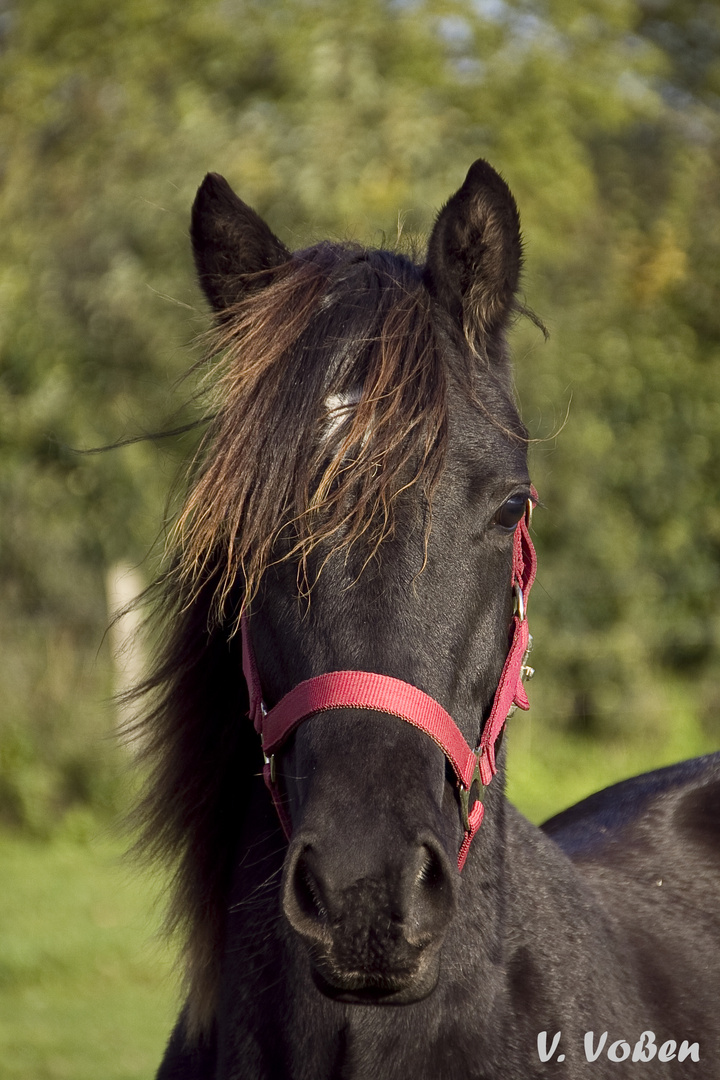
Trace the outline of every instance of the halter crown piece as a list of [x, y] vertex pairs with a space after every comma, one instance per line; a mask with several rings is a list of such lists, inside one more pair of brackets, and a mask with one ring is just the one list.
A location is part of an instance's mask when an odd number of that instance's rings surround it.
[[[440, 747], [450, 763], [457, 778], [461, 814], [464, 833], [458, 856], [458, 869], [462, 871], [471, 842], [483, 819], [484, 809], [482, 794], [496, 773], [495, 748], [506, 722], [516, 708], [529, 710], [529, 702], [522, 681], [533, 673], [526, 663], [531, 644], [527, 620], [527, 602], [536, 572], [536, 555], [529, 533], [530, 520], [537, 494], [533, 488], [524, 513], [514, 532], [511, 586], [515, 600], [510, 645], [494, 698], [491, 711], [475, 749], [470, 747], [453, 719], [438, 702], [413, 685], [392, 677], [364, 671], [339, 671], [324, 674], [299, 683], [270, 710], [265, 708], [259, 674], [250, 637], [248, 616], [243, 612], [241, 623], [244, 673], [249, 691], [249, 716], [261, 738], [265, 758], [264, 777], [287, 838], [291, 833], [291, 825], [276, 779], [275, 756], [290, 735], [303, 721], [320, 712], [336, 709], [368, 709], [392, 715], [422, 730]], [[471, 807], [469, 802], [475, 784], [479, 793]]]

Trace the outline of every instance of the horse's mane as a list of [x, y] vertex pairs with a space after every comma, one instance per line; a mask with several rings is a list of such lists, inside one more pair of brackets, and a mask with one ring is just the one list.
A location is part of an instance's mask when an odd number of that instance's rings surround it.
[[[240, 821], [246, 810], [253, 775], [262, 767], [255, 734], [245, 717], [248, 705], [241, 665], [238, 618], [268, 566], [281, 557], [298, 562], [301, 587], [309, 588], [308, 556], [321, 542], [337, 550], [363, 540], [368, 557], [393, 530], [393, 504], [400, 491], [418, 484], [428, 499], [443, 467], [447, 436], [448, 349], [420, 269], [402, 256], [347, 245], [319, 244], [262, 276], [262, 289], [244, 279], [245, 298], [226, 311], [211, 338], [207, 359], [211, 419], [193, 468], [189, 493], [171, 540], [167, 570], [150, 590], [160, 634], [153, 671], [131, 696], [142, 705], [143, 746], [150, 770], [145, 796], [134, 817], [141, 828], [140, 849], [176, 867], [167, 925], [187, 936], [188, 1029], [198, 1034], [212, 1022], [227, 900]], [[329, 414], [327, 401], [345, 401], [350, 394], [353, 408]], [[469, 367], [477, 356], [459, 348], [452, 353]]]

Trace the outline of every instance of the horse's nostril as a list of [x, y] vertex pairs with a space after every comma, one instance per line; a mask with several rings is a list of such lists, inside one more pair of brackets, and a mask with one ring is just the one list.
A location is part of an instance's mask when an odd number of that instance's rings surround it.
[[309, 844], [292, 850], [286, 872], [285, 883], [283, 887], [283, 909], [290, 924], [299, 934], [318, 943], [327, 937], [329, 918], [326, 896], [320, 880], [312, 866], [312, 849]]
[[447, 884], [443, 866], [440, 859], [435, 851], [425, 846], [423, 861], [417, 874], [416, 883], [421, 887], [432, 891], [441, 889]]
[[324, 923], [328, 918], [328, 912], [324, 902], [321, 888], [303, 853], [297, 861], [294, 870], [292, 883], [296, 902], [301, 913], [310, 919], [316, 919]]
[[407, 937], [417, 948], [423, 948], [443, 935], [448, 920], [451, 916], [455, 901], [452, 875], [448, 859], [439, 845], [426, 841], [420, 848], [420, 862], [416, 869], [413, 883], [410, 894], [410, 916], [408, 920]]

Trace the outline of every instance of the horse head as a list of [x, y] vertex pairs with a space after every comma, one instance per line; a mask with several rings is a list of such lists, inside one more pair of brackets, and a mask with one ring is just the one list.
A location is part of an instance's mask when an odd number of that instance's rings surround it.
[[[416, 689], [447, 712], [470, 749], [478, 747], [507, 657], [512, 620], [514, 539], [532, 497], [526, 461], [526, 436], [513, 401], [504, 334], [515, 310], [522, 251], [517, 208], [505, 182], [482, 160], [437, 216], [423, 266], [399, 254], [324, 243], [293, 254], [219, 176], [206, 177], [193, 207], [192, 240], [200, 281], [217, 315], [218, 349], [226, 355], [201, 466], [181, 521], [181, 571], [191, 583], [212, 579], [215, 619], [243, 626], [246, 647], [254, 654], [263, 712], [278, 705], [299, 685], [335, 671], [374, 673]], [[340, 707], [331, 701], [296, 725], [266, 765], [290, 838], [284, 865], [281, 899], [286, 939], [301, 942], [316, 983], [324, 994], [342, 1001], [400, 1005], [426, 997], [437, 983], [444, 938], [463, 899], [458, 857], [466, 830], [458, 783], [439, 739], [366, 700]]]

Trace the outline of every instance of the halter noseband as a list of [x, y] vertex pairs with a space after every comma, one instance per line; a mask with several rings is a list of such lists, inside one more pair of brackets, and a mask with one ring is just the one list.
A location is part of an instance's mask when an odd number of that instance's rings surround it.
[[[458, 855], [458, 869], [462, 871], [471, 842], [483, 819], [484, 807], [482, 796], [496, 772], [495, 748], [506, 722], [517, 706], [527, 711], [529, 704], [522, 680], [533, 672], [525, 664], [531, 643], [527, 621], [527, 602], [536, 571], [536, 554], [528, 531], [536, 494], [533, 488], [533, 498], [528, 500], [525, 512], [514, 533], [511, 586], [515, 597], [511, 642], [494, 698], [491, 711], [475, 750], [470, 747], [453, 719], [440, 704], [415, 686], [393, 677], [362, 671], [337, 671], [314, 677], [296, 685], [270, 711], [265, 708], [259, 674], [250, 637], [247, 614], [243, 613], [241, 623], [244, 673], [248, 688], [250, 705], [249, 716], [261, 738], [265, 758], [264, 779], [273, 799], [280, 821], [289, 840], [291, 824], [276, 781], [275, 756], [292, 732], [304, 721], [320, 712], [336, 709], [369, 709], [398, 717], [425, 732], [444, 752], [457, 777], [464, 837]], [[477, 782], [479, 793], [470, 807], [471, 790]]]

